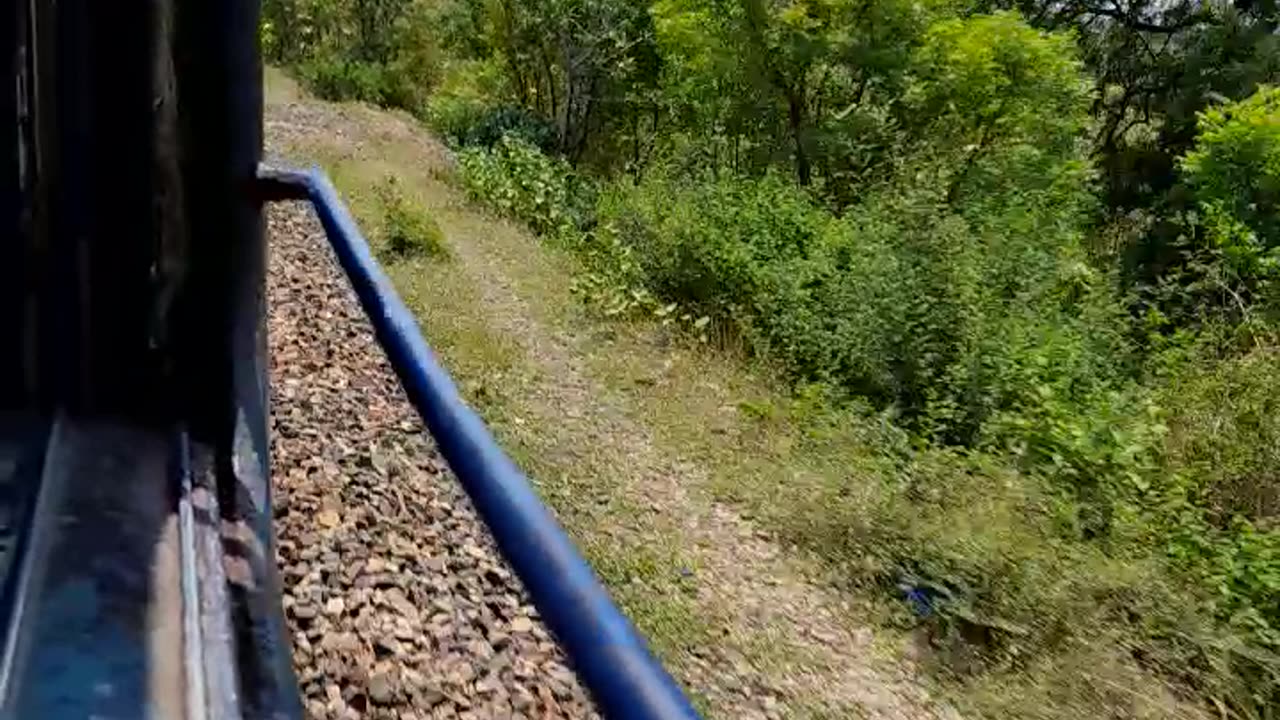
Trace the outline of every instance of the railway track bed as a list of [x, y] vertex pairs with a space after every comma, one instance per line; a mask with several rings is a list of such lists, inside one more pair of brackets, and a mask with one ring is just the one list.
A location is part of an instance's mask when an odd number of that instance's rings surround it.
[[563, 657], [438, 454], [391, 371], [309, 208], [292, 203], [275, 205], [267, 214], [270, 260], [268, 284], [272, 454], [277, 552], [295, 666], [310, 718], [395, 718], [588, 717], [593, 708]]

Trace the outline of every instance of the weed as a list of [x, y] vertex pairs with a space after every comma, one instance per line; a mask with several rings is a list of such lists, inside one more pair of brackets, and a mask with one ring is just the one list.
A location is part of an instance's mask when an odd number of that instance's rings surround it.
[[448, 257], [449, 253], [441, 230], [436, 222], [406, 197], [398, 180], [393, 176], [389, 176], [375, 188], [384, 213], [383, 232], [386, 251], [392, 258], [408, 258], [420, 256], [439, 259]]

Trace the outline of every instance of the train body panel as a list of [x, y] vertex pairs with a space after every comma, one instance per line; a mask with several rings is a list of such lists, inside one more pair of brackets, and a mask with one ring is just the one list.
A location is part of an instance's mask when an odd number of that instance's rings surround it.
[[277, 198], [311, 201], [410, 399], [604, 714], [624, 718], [684, 718], [696, 715], [521, 474], [462, 400], [322, 174], [261, 169], [262, 79], [257, 49], [259, 8], [254, 0], [92, 2], [17, 2], [0, 39], [14, 92], [0, 94], [4, 234], [0, 243], [0, 450], [0, 631], [0, 718], [302, 718], [275, 569], [267, 429], [263, 203]]

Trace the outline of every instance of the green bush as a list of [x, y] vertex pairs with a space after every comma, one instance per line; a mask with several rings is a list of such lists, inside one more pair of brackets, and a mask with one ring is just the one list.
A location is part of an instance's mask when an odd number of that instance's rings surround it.
[[415, 113], [420, 111], [425, 101], [426, 89], [417, 84], [417, 80], [408, 74], [400, 66], [323, 57], [308, 61], [300, 66], [299, 71], [302, 79], [315, 94], [327, 100], [338, 101], [356, 100], [381, 106], [405, 109]]
[[1171, 408], [1169, 445], [1172, 463], [1195, 482], [1197, 491], [1218, 525], [1228, 524], [1235, 516], [1265, 522], [1280, 519], [1280, 398], [1273, 392], [1280, 380], [1280, 350], [1262, 346], [1242, 356], [1220, 359], [1195, 354], [1175, 372], [1168, 372], [1161, 388], [1163, 404]]
[[1242, 101], [1214, 106], [1199, 114], [1195, 146], [1180, 160], [1182, 196], [1158, 225], [1171, 256], [1155, 270], [1157, 279], [1145, 288], [1150, 315], [1159, 329], [1216, 327], [1226, 322], [1246, 345], [1263, 339], [1274, 340], [1274, 329], [1280, 321], [1280, 89], [1264, 87]]
[[463, 180], [470, 194], [546, 235], [570, 239], [590, 260], [589, 294], [606, 298], [612, 315], [624, 307], [713, 319], [746, 339], [752, 348], [782, 363], [798, 381], [825, 383], [889, 409], [925, 435], [945, 442], [1008, 449], [1032, 463], [1059, 466], [1063, 478], [1110, 477], [1125, 457], [1142, 468], [1153, 440], [1141, 429], [1140, 451], [1087, 418], [1124, 416], [1130, 406], [1115, 393], [1133, 365], [1122, 307], [1112, 295], [1110, 281], [1086, 265], [1072, 222], [1078, 205], [1052, 188], [1007, 199], [974, 222], [951, 209], [935, 190], [888, 191], [869, 196], [840, 219], [782, 176], [694, 181], [653, 174], [637, 185], [613, 183], [597, 196], [561, 161], [549, 158], [528, 143], [508, 135], [490, 151], [474, 149], [460, 153]]
[[502, 213], [526, 223], [537, 233], [551, 237], [570, 238], [580, 233], [593, 223], [595, 188], [585, 177], [574, 172], [564, 160], [547, 156], [535, 146], [515, 135], [506, 135], [490, 149], [472, 148], [464, 150], [457, 155], [464, 187], [472, 197], [490, 205]]
[[1211, 108], [1200, 114], [1196, 147], [1181, 160], [1182, 169], [1202, 206], [1216, 207], [1220, 213], [1238, 221], [1248, 230], [1257, 246], [1253, 252], [1277, 247], [1280, 243], [1280, 88], [1264, 87], [1247, 99]]
[[462, 148], [473, 147], [492, 149], [505, 137], [509, 136], [529, 144], [546, 154], [555, 147], [555, 135], [553, 126], [544, 119], [522, 108], [510, 106], [493, 106], [482, 100], [471, 100], [449, 96], [438, 96], [429, 101], [427, 121], [448, 140], [451, 145]]
[[[439, 83], [427, 101], [423, 120], [453, 146], [464, 146], [476, 143], [472, 141], [473, 129], [483, 124], [485, 118], [493, 113], [495, 108], [503, 106], [504, 89], [501, 71], [494, 61], [480, 60], [453, 60], [444, 65]], [[481, 143], [490, 148], [499, 138], [493, 138], [494, 142]]]
[[443, 258], [449, 255], [442, 231], [434, 220], [405, 196], [397, 180], [390, 176], [376, 189], [383, 211], [383, 234], [386, 251], [392, 258], [407, 258], [421, 256], [436, 258]]
[[440, 81], [443, 69], [439, 50], [430, 29], [430, 9], [421, 3], [402, 4], [397, 16], [378, 28], [377, 37], [353, 37], [336, 31], [322, 42], [317, 42], [295, 63], [299, 76], [314, 93], [325, 99], [336, 101], [358, 100], [382, 106], [403, 109], [419, 116], [425, 115], [428, 96]]
[[486, 109], [472, 118], [469, 125], [458, 137], [459, 144], [466, 146], [475, 146], [491, 148], [500, 142], [505, 136], [511, 136], [532, 145], [545, 153], [552, 151], [556, 143], [555, 131], [551, 123], [525, 109], [511, 106], [499, 106]]
[[341, 59], [336, 56], [323, 56], [309, 60], [300, 66], [300, 74], [303, 80], [313, 92], [321, 98], [334, 101], [357, 100], [380, 104], [383, 96], [384, 86], [384, 68], [379, 65]]
[[464, 140], [472, 127], [479, 123], [479, 118], [488, 111], [489, 105], [485, 99], [463, 97], [441, 92], [432, 95], [427, 102], [424, 120], [434, 130], [451, 146], [465, 146]]
[[1217, 616], [1243, 628], [1272, 650], [1280, 653], [1280, 402], [1273, 391], [1280, 379], [1280, 354], [1273, 348], [1260, 348], [1242, 356], [1221, 359], [1194, 354], [1163, 379], [1160, 389], [1161, 398], [1169, 409], [1168, 471], [1182, 480], [1172, 554], [1213, 589], [1211, 604]]
[[603, 195], [598, 212], [597, 244], [622, 243], [635, 266], [634, 277], [659, 299], [732, 324], [757, 350], [783, 362], [798, 380], [825, 382], [890, 408], [941, 438], [964, 443], [977, 442], [986, 421], [1000, 411], [1027, 404], [1049, 384], [1069, 398], [1083, 397], [1116, 377], [1124, 367], [1123, 322], [1106, 283], [1079, 260], [1075, 237], [1017, 208], [1006, 211], [1006, 223], [973, 224], [948, 209], [933, 192], [908, 192], [872, 196], [837, 219], [784, 178], [769, 176], [759, 180], [726, 179], [694, 183], [653, 177], [634, 187], [618, 186]]

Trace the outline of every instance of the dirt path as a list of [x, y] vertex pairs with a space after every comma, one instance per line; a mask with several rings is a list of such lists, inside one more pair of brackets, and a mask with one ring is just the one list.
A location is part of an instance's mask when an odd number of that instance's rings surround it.
[[[659, 563], [639, 592], [680, 593], [697, 625], [690, 642], [661, 647], [677, 674], [717, 716], [739, 718], [822, 717], [915, 718], [952, 717], [955, 713], [931, 701], [908, 666], [887, 659], [870, 630], [856, 622], [845, 599], [808, 579], [816, 574], [803, 558], [790, 556], [731, 508], [710, 499], [708, 472], [672, 454], [611, 389], [600, 385], [587, 368], [586, 356], [598, 350], [590, 338], [545, 320], [511, 276], [525, 260], [512, 252], [537, 253], [536, 241], [514, 226], [470, 209], [438, 178], [447, 171], [448, 152], [404, 119], [365, 109], [333, 106], [285, 94], [268, 112], [268, 132], [284, 150], [325, 146], [346, 157], [393, 165], [397, 173], [419, 183], [440, 212], [439, 219], [455, 258], [449, 272], [461, 274], [475, 296], [484, 330], [517, 347], [517, 381], [507, 393], [520, 432], [540, 454], [538, 464], [583, 474], [577, 483], [594, 488], [591, 497], [573, 493], [551, 499], [597, 564], [602, 553], [653, 552], [674, 561]], [[636, 603], [636, 587], [619, 588]], [[679, 577], [664, 578], [671, 564]]]

